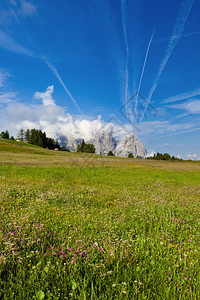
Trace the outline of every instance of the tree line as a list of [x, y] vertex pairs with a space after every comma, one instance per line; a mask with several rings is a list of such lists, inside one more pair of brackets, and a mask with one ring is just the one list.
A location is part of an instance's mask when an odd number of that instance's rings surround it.
[[166, 160], [175, 161], [179, 161], [183, 159], [180, 159], [174, 156], [170, 156], [168, 153], [164, 153], [164, 154], [158, 152], [158, 153], [153, 155], [153, 156], [148, 157], [145, 159], [158, 160]]
[[39, 146], [45, 148], [49, 148], [47, 149], [54, 150], [56, 147], [59, 151], [61, 147], [58, 142], [52, 138], [47, 137], [45, 132], [40, 131], [42, 130], [32, 129], [28, 129], [25, 131], [22, 129], [21, 129], [18, 134], [18, 139], [19, 137], [20, 141], [25, 141], [31, 144]]
[[7, 129], [6, 131], [2, 131], [0, 135], [0, 138], [3, 139], [9, 139], [14, 140], [14, 138], [12, 135], [10, 138], [10, 135]]
[[94, 145], [91, 143], [86, 144], [83, 138], [81, 144], [78, 144], [77, 147], [77, 152], [88, 153], [95, 153], [96, 150]]
[[[41, 131], [42, 130], [34, 129], [27, 129], [26, 131], [22, 129], [20, 129], [17, 136], [17, 140], [23, 141], [31, 144], [52, 150], [56, 149], [63, 151], [71, 151], [63, 147], [61, 147], [58, 141], [53, 139], [46, 136], [46, 133]], [[15, 140], [13, 136], [9, 137], [10, 135], [8, 131], [8, 130], [1, 132], [0, 137], [3, 139], [10, 139]]]
[[[42, 130], [34, 129], [28, 129], [25, 131], [22, 129], [20, 129], [18, 134], [17, 137], [18, 140], [28, 142], [28, 143], [52, 150], [57, 149], [62, 151], [66, 151], [70, 152], [70, 150], [60, 145], [58, 141], [53, 139], [46, 136], [46, 133], [41, 131]], [[77, 144], [77, 152], [88, 153], [95, 153], [96, 150], [94, 145], [91, 143], [85, 143], [84, 139], [83, 138], [81, 144]], [[166, 153], [163, 154], [158, 152], [158, 153], [150, 157], [146, 157], [146, 159], [153, 160], [165, 160], [176, 161], [180, 161], [183, 159], [180, 159], [174, 156], [170, 156], [170, 154]], [[10, 137], [8, 130], [1, 132], [0, 137], [2, 139], [8, 139], [15, 140], [13, 136]], [[133, 154], [129, 152], [128, 157], [129, 158], [134, 158]], [[114, 156], [113, 152], [109, 151], [107, 155], [110, 156]], [[137, 156], [137, 158], [142, 158], [138, 156]]]

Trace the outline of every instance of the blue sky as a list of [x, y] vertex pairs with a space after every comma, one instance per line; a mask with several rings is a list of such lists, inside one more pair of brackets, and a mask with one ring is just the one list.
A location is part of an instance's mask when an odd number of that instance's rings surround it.
[[79, 131], [79, 135], [90, 139], [101, 126], [105, 126], [106, 122], [112, 123], [116, 130], [125, 133], [132, 131], [136, 133], [148, 151], [165, 152], [185, 158], [200, 159], [200, 142], [199, 138], [200, 128], [200, 76], [200, 0], [170, 0], [166, 1], [152, 0], [60, 0], [59, 3], [52, 0], [33, 1], [23, 0], [0, 0], [0, 95], [0, 131], [7, 129], [15, 136], [20, 128], [40, 128], [53, 137]]

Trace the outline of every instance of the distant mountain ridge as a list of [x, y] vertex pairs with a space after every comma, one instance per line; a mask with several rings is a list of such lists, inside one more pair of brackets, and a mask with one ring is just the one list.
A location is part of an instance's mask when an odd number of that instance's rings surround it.
[[[132, 153], [134, 157], [141, 156], [139, 157], [144, 157], [147, 155], [147, 151], [138, 138], [134, 133], [127, 134], [120, 140], [114, 137], [112, 132], [106, 132], [102, 131], [101, 133], [95, 135], [93, 139], [87, 140], [85, 140], [86, 143], [90, 143], [94, 144], [96, 151], [97, 154], [107, 155], [109, 151], [112, 151], [115, 156], [124, 157], [128, 157], [128, 153]], [[78, 143], [79, 144], [81, 144], [82, 139], [74, 139], [71, 137], [61, 137], [59, 140], [60, 144], [72, 151], [76, 151]]]

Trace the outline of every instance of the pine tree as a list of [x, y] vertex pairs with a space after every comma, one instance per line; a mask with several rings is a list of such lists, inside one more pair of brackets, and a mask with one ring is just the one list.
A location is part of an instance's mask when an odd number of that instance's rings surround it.
[[20, 129], [18, 133], [17, 138], [21, 140], [19, 141], [24, 141], [24, 130], [22, 129]]
[[1, 132], [1, 138], [4, 139], [9, 139], [9, 133], [7, 129], [4, 133], [4, 131]]
[[30, 138], [30, 131], [31, 130], [27, 129], [24, 134], [24, 137], [25, 141], [29, 142]]
[[83, 138], [82, 140], [80, 148], [80, 151], [83, 152], [84, 152], [85, 148], [84, 150], [85, 146], [85, 142]]

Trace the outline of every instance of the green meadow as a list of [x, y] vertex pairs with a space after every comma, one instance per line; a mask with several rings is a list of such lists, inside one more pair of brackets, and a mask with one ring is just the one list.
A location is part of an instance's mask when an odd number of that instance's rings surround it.
[[0, 147], [0, 299], [135, 299], [200, 299], [200, 162], [177, 162], [142, 160], [101, 156], [93, 154], [85, 154], [51, 151], [20, 142], [1, 140]]

